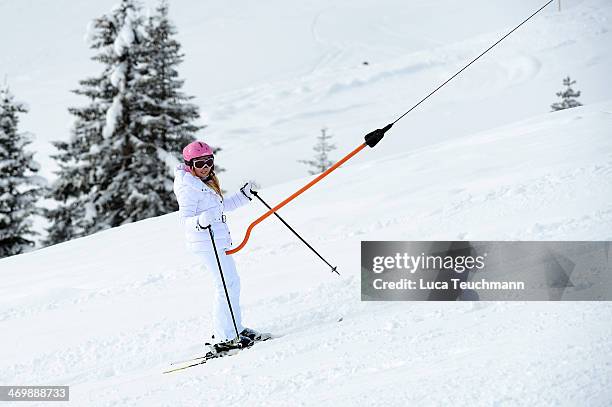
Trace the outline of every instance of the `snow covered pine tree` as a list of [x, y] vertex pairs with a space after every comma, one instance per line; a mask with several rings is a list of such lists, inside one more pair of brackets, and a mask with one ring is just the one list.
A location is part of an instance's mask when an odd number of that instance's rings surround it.
[[45, 183], [44, 179], [36, 174], [40, 167], [33, 159], [33, 153], [25, 151], [24, 147], [32, 142], [28, 134], [18, 132], [19, 119], [18, 114], [27, 112], [26, 106], [16, 101], [7, 86], [0, 88], [0, 232], [0, 258], [23, 253], [36, 244], [31, 238], [39, 234], [32, 229], [31, 216], [40, 212], [35, 205], [37, 200], [41, 195]]
[[194, 98], [180, 91], [185, 81], [180, 79], [176, 68], [182, 61], [184, 56], [180, 51], [180, 44], [173, 38], [176, 34], [176, 30], [168, 17], [168, 3], [162, 0], [153, 15], [147, 19], [144, 29], [145, 34], [139, 48], [138, 63], [135, 74], [134, 89], [142, 103], [138, 113], [140, 126], [138, 136], [139, 141], [138, 145], [139, 153], [132, 157], [132, 176], [137, 182], [130, 186], [131, 192], [126, 201], [125, 215], [130, 222], [179, 210], [171, 192], [173, 187], [174, 171], [181, 150], [186, 145], [195, 140], [195, 134], [203, 128], [193, 123], [200, 117], [197, 106], [188, 102]]
[[47, 243], [51, 244], [90, 234], [112, 227], [178, 210], [172, 194], [172, 173], [182, 146], [195, 139], [195, 132], [203, 127], [192, 124], [198, 117], [197, 107], [187, 102], [192, 98], [181, 93], [182, 83], [175, 68], [183, 59], [178, 42], [172, 38], [176, 31], [167, 18], [167, 4], [163, 1], [157, 9], [157, 14], [145, 21], [135, 0], [123, 0], [108, 13], [94, 20], [88, 31], [90, 47], [99, 52], [92, 59], [104, 64], [103, 72], [97, 76], [80, 81], [81, 88], [73, 92], [89, 97], [90, 101], [86, 107], [68, 109], [75, 118], [70, 141], [53, 143], [60, 152], [54, 156], [60, 167], [51, 195], [59, 203], [56, 209], [47, 212], [51, 223]]
[[557, 96], [561, 97], [562, 102], [558, 102], [551, 105], [552, 111], [556, 111], [575, 107], [583, 105], [574, 98], [580, 97], [581, 91], [574, 91], [570, 86], [576, 83], [576, 80], [572, 81], [569, 76], [563, 80], [563, 85], [566, 86], [566, 89], [556, 93]]

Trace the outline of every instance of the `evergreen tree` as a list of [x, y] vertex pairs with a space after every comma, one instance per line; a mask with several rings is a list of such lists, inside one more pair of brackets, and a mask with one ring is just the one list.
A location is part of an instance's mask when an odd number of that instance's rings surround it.
[[313, 170], [309, 170], [309, 174], [313, 175], [321, 173], [325, 171], [335, 163], [330, 161], [328, 157], [328, 152], [333, 150], [337, 147], [327, 141], [332, 137], [327, 134], [327, 128], [322, 128], [321, 131], [321, 135], [317, 137], [318, 143], [312, 148], [316, 153], [313, 160], [298, 160], [299, 162], [304, 163], [315, 169]]
[[581, 92], [579, 91], [575, 91], [570, 87], [577, 82], [571, 80], [569, 76], [563, 80], [563, 84], [567, 88], [555, 94], [563, 100], [561, 102], [553, 103], [551, 106], [552, 110], [555, 111], [581, 106], [583, 105], [575, 99], [580, 96]]
[[[100, 75], [79, 81], [81, 87], [73, 92], [89, 98], [89, 105], [68, 109], [75, 118], [69, 142], [53, 142], [59, 153], [52, 156], [58, 163], [60, 170], [56, 172], [57, 178], [50, 191], [50, 197], [58, 202], [56, 209], [45, 211], [51, 223], [45, 244], [53, 244], [92, 233], [110, 226], [104, 215], [105, 209], [116, 195], [116, 191], [109, 191], [112, 177], [125, 178], [121, 171], [125, 166], [125, 154], [132, 151], [132, 140], [127, 133], [117, 130], [125, 130], [126, 122], [130, 117], [127, 107], [128, 82], [126, 77], [132, 73], [136, 58], [132, 45], [142, 35], [135, 30], [140, 22], [136, 15], [138, 6], [131, 0], [123, 0], [119, 5], [114, 7], [110, 13], [96, 19], [90, 25], [88, 34], [89, 46], [98, 52], [91, 58], [105, 66]], [[107, 215], [115, 216], [114, 212]]]
[[106, 65], [104, 81], [110, 80], [110, 91], [113, 97], [109, 105], [106, 99], [105, 119], [98, 145], [85, 156], [93, 172], [92, 182], [86, 198], [91, 205], [85, 215], [85, 233], [89, 234], [133, 221], [126, 211], [126, 203], [139, 194], [135, 186], [142, 181], [136, 174], [141, 155], [148, 153], [146, 146], [142, 139], [143, 129], [143, 99], [136, 89], [139, 78], [138, 66], [140, 55], [140, 47], [144, 41], [143, 22], [138, 4], [133, 0], [124, 0], [106, 16], [110, 24], [110, 32], [106, 31], [104, 17], [101, 22], [102, 30], [99, 40], [106, 41], [101, 48], [102, 52], [101, 59]]
[[45, 185], [44, 179], [36, 175], [39, 170], [39, 164], [34, 161], [32, 152], [25, 151], [25, 147], [32, 142], [29, 135], [18, 131], [19, 118], [18, 114], [27, 113], [27, 109], [23, 104], [16, 101], [7, 87], [0, 87], [0, 94], [0, 238], [0, 258], [23, 253], [34, 246], [35, 242], [31, 238], [39, 234], [32, 229], [31, 216], [41, 212], [35, 205]]
[[[89, 150], [89, 138], [94, 136], [95, 131], [91, 123], [77, 121], [72, 131], [72, 136], [69, 142], [56, 141], [52, 143], [60, 153], [50, 156], [56, 160], [60, 169], [54, 173], [58, 176], [49, 189], [47, 197], [55, 200], [57, 205], [54, 209], [44, 209], [45, 216], [51, 224], [47, 229], [47, 236], [43, 241], [43, 245], [51, 245], [84, 236], [86, 215], [87, 209], [89, 209], [89, 213], [93, 212], [91, 206], [85, 199], [90, 188], [90, 177], [92, 172], [83, 157]], [[68, 109], [74, 114], [80, 113], [79, 109]], [[95, 109], [91, 108], [89, 113], [95, 115]], [[89, 126], [89, 133], [83, 129]]]
[[176, 30], [168, 17], [168, 3], [162, 0], [153, 15], [147, 21], [137, 71], [137, 79], [134, 83], [135, 92], [139, 95], [140, 124], [138, 152], [133, 158], [131, 174], [135, 182], [130, 187], [131, 192], [125, 203], [125, 214], [121, 217], [128, 221], [132, 221], [169, 213], [179, 209], [172, 191], [174, 165], [181, 159], [181, 149], [195, 139], [195, 133], [203, 128], [192, 123], [199, 117], [198, 108], [189, 101], [194, 98], [184, 94], [181, 90], [185, 80], [179, 79], [177, 68], [185, 56], [180, 52], [180, 45], [174, 38]]
[[177, 209], [172, 190], [172, 171], [179, 158], [182, 147], [194, 140], [194, 133], [202, 128], [192, 123], [198, 116], [197, 107], [188, 101], [192, 99], [179, 91], [184, 82], [178, 78], [176, 67], [183, 59], [179, 44], [173, 38], [176, 31], [168, 19], [166, 2], [161, 3], [155, 15], [146, 20], [140, 15], [140, 7], [136, 0], [123, 0], [110, 13], [94, 20], [90, 29], [90, 47], [98, 52], [92, 59], [104, 65], [101, 75], [80, 81], [80, 89], [73, 91], [90, 99], [86, 107], [68, 109], [75, 119], [70, 141], [53, 143], [60, 152], [53, 157], [59, 162], [60, 170], [51, 195], [60, 204], [47, 214], [51, 221], [47, 243], [51, 244], [90, 234], [111, 227], [171, 212]]

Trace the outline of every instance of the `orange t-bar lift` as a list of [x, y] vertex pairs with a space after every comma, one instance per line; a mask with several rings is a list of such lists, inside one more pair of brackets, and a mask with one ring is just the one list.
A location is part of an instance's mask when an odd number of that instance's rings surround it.
[[246, 244], [254, 227], [295, 198], [318, 182], [355, 155], [367, 145], [374, 147], [382, 138], [385, 132], [391, 128], [393, 124], [390, 124], [381, 129], [377, 129], [365, 136], [366, 141], [351, 152], [339, 161], [318, 176], [300, 189], [274, 207], [250, 224], [247, 229], [245, 237], [239, 246], [230, 250], [226, 251], [226, 254], [232, 254], [237, 252], [243, 248]]

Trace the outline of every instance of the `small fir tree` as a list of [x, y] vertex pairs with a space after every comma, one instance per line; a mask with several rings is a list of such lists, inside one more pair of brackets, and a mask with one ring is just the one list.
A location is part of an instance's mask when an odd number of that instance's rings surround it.
[[575, 91], [570, 87], [577, 82], [571, 80], [569, 76], [563, 80], [563, 84], [567, 88], [555, 94], [563, 100], [560, 102], [554, 103], [551, 105], [552, 111], [556, 111], [575, 107], [583, 105], [574, 98], [580, 97], [581, 91]]
[[299, 160], [297, 161], [308, 165], [314, 169], [309, 169], [309, 173], [313, 175], [321, 173], [325, 171], [335, 163], [329, 160], [328, 156], [328, 152], [336, 149], [335, 145], [328, 142], [331, 136], [327, 134], [327, 129], [323, 128], [320, 135], [317, 137], [318, 143], [312, 148], [316, 153], [313, 160]]

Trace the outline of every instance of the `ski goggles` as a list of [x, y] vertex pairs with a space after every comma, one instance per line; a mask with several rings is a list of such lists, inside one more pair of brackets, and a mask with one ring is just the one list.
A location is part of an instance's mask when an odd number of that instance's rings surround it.
[[205, 167], [211, 168], [214, 164], [214, 159], [211, 155], [210, 157], [200, 159], [196, 159], [192, 160], [192, 166], [196, 168], [201, 169]]

